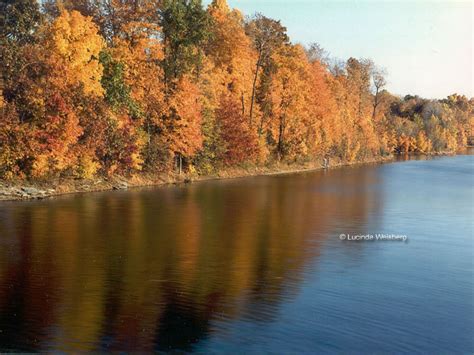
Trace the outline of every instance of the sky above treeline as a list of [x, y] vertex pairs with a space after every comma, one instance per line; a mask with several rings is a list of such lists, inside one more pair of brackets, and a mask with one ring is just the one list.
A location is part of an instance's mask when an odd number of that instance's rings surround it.
[[[287, 28], [292, 41], [307, 45], [316, 41], [334, 57], [344, 59], [351, 57], [372, 59], [377, 64], [388, 71], [388, 90], [397, 95], [416, 94], [428, 98], [442, 98], [453, 93], [463, 94], [469, 97], [474, 96], [473, 81], [473, 29], [474, 1], [457, 1], [453, 0], [437, 1], [414, 0], [398, 1], [368, 0], [361, 1], [319, 0], [228, 0], [229, 5], [242, 11], [247, 16], [259, 11], [268, 17], [280, 20]], [[204, 4], [209, 4], [212, 0], [204, 0]]]

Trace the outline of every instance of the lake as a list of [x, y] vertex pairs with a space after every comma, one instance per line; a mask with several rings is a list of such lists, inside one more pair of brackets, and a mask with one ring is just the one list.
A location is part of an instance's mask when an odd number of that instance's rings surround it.
[[470, 353], [474, 352], [473, 275], [474, 155], [459, 155], [425, 160], [417, 159], [380, 165], [363, 165], [316, 172], [195, 183], [190, 185], [64, 196], [47, 200], [20, 202], [0, 202], [0, 351], [167, 351], [213, 353], [387, 352]]

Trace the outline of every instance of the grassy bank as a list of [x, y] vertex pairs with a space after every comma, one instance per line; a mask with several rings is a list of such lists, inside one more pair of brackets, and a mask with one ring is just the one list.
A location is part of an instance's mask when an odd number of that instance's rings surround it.
[[[48, 180], [36, 180], [0, 181], [0, 201], [8, 201], [50, 198], [56, 196], [67, 194], [105, 191], [110, 190], [122, 190], [131, 188], [177, 184], [185, 184], [200, 181], [258, 176], [284, 174], [323, 170], [322, 161], [317, 162], [295, 163], [275, 163], [265, 166], [237, 167], [224, 169], [215, 174], [208, 175], [186, 174], [140, 174], [129, 177], [121, 176], [103, 177], [87, 180], [60, 178]], [[393, 156], [373, 158], [361, 161], [349, 162], [334, 158], [330, 160], [329, 170], [344, 166], [365, 164], [381, 163], [394, 160]]]

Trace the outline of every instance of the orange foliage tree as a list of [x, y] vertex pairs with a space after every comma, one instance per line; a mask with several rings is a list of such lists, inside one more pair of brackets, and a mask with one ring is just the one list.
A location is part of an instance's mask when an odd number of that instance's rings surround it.
[[250, 126], [247, 117], [242, 112], [239, 102], [231, 97], [222, 96], [219, 108], [215, 110], [223, 141], [225, 142], [224, 155], [224, 162], [228, 165], [239, 164], [245, 162], [254, 162], [258, 160], [260, 152], [257, 133]]

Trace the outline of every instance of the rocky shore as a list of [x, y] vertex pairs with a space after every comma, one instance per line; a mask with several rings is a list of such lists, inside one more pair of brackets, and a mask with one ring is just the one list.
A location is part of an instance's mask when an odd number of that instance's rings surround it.
[[130, 186], [126, 181], [120, 180], [116, 180], [108, 181], [99, 179], [95, 180], [69, 180], [44, 181], [12, 182], [0, 182], [0, 200], [18, 200], [41, 199], [71, 193], [89, 192], [109, 190], [121, 190], [126, 189]]
[[[98, 178], [93, 180], [69, 179], [59, 179], [35, 181], [34, 180], [0, 181], [0, 201], [30, 200], [37, 199], [44, 199], [66, 194], [106, 191], [111, 190], [125, 190], [129, 188], [178, 184], [183, 184], [200, 181], [270, 175], [286, 174], [321, 170], [325, 169], [322, 163], [309, 162], [302, 164], [286, 164], [282, 163], [264, 167], [232, 168], [221, 171], [215, 175], [210, 175], [202, 176], [198, 175], [174, 174], [141, 174], [130, 177], [119, 176]], [[351, 165], [378, 163], [382, 163], [393, 160], [392, 156], [381, 157], [359, 162], [347, 162], [331, 159], [330, 165], [330, 169]]]

